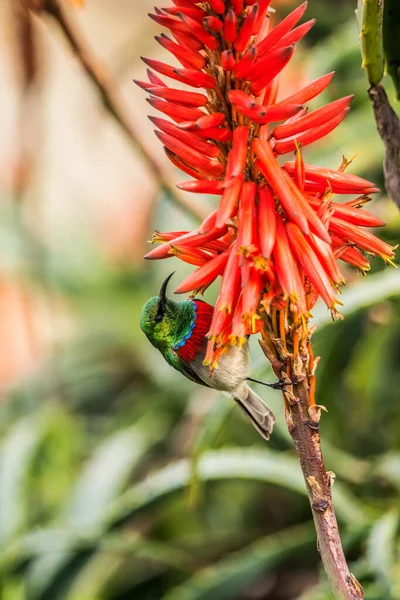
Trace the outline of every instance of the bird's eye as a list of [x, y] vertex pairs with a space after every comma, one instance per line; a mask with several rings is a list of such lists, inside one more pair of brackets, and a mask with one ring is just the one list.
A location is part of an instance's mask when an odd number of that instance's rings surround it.
[[155, 318], [155, 322], [158, 323], [160, 323], [161, 322], [163, 318], [163, 314], [159, 313], [158, 313]]

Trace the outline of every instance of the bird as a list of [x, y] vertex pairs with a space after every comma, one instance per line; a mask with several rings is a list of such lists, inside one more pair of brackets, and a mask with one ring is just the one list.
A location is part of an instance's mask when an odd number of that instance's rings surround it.
[[250, 371], [250, 356], [247, 342], [241, 348], [231, 345], [227, 352], [221, 355], [217, 369], [212, 372], [209, 367], [203, 364], [207, 342], [207, 333], [210, 327], [214, 307], [200, 299], [192, 298], [177, 302], [167, 297], [167, 286], [174, 273], [171, 273], [162, 283], [159, 294], [149, 299], [143, 306], [140, 318], [140, 327], [152, 345], [160, 351], [167, 363], [191, 381], [204, 386], [227, 393], [234, 399], [262, 437], [267, 441], [272, 432], [276, 419], [273, 413], [262, 400], [248, 385], [246, 381], [251, 381], [282, 390], [286, 384], [284, 380], [273, 383], [266, 383], [249, 377]]

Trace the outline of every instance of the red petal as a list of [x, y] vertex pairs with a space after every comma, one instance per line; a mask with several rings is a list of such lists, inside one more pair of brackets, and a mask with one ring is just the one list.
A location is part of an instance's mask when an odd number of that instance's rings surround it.
[[345, 279], [338, 266], [330, 244], [328, 244], [312, 234], [310, 234], [308, 241], [324, 268], [331, 282], [336, 285], [344, 283]]
[[153, 95], [178, 104], [190, 107], [198, 107], [203, 106], [208, 102], [208, 98], [202, 94], [175, 89], [170, 88], [166, 86], [156, 86], [153, 84], [149, 84], [135, 80], [135, 83]]
[[222, 0], [209, 0], [209, 3], [210, 5], [217, 14], [221, 14], [221, 15], [225, 13], [225, 2]]
[[235, 65], [233, 70], [236, 77], [240, 79], [244, 78], [249, 69], [254, 63], [256, 59], [257, 55], [257, 50], [255, 46], [251, 46], [249, 49]]
[[242, 13], [243, 9], [243, 0], [231, 0], [231, 4], [236, 16], [240, 17]]
[[213, 89], [216, 84], [215, 78], [203, 72], [189, 69], [174, 69], [174, 73], [180, 78], [179, 80], [193, 87], [199, 88], [202, 87], [206, 89]]
[[201, 266], [207, 262], [212, 258], [212, 255], [199, 249], [195, 248], [191, 248], [183, 246], [179, 246], [171, 245], [169, 253], [175, 256], [184, 262], [197, 266]]
[[221, 57], [221, 64], [222, 68], [226, 71], [232, 71], [234, 68], [236, 63], [235, 62], [234, 54], [233, 54], [232, 50], [226, 50], [222, 52]]
[[273, 29], [262, 42], [258, 44], [259, 55], [264, 54], [277, 43], [281, 40], [281, 38], [291, 30], [302, 17], [307, 7], [308, 2], [304, 2], [304, 3], [294, 10]]
[[226, 42], [231, 43], [235, 41], [237, 34], [237, 18], [232, 8], [230, 8], [227, 13], [224, 20], [224, 38]]
[[332, 80], [334, 76], [335, 72], [331, 72], [315, 80], [297, 92], [279, 102], [279, 104], [284, 104], [288, 103], [293, 104], [304, 104], [310, 100], [317, 96], [329, 85]]
[[239, 196], [243, 181], [243, 173], [237, 177], [233, 178], [229, 181], [224, 182], [224, 191], [219, 204], [217, 222], [217, 227], [222, 227], [228, 219], [232, 218], [237, 213]]
[[258, 0], [258, 14], [253, 28], [252, 35], [257, 35], [260, 31], [265, 19], [266, 13], [267, 15], [269, 5], [271, 2], [271, 0]]
[[366, 271], [370, 270], [370, 265], [369, 261], [365, 258], [363, 254], [355, 248], [347, 245], [342, 239], [335, 236], [335, 242], [337, 241], [338, 245], [334, 253], [336, 257], [359, 269], [364, 275]]
[[316, 23], [316, 19], [313, 19], [305, 23], [304, 23], [285, 35], [276, 43], [275, 47], [279, 47], [286, 46], [296, 43], [304, 37], [310, 30], [314, 25]]
[[242, 347], [247, 341], [247, 328], [245, 323], [242, 318], [243, 314], [243, 307], [242, 309], [243, 301], [241, 295], [237, 304], [234, 315], [232, 325], [232, 332], [230, 336], [230, 340], [232, 345], [236, 345]]
[[337, 299], [326, 272], [323, 266], [300, 230], [294, 223], [286, 222], [286, 230], [291, 247], [297, 259], [302, 266], [308, 278], [321, 296], [329, 308], [334, 309]]
[[235, 177], [243, 173], [246, 165], [248, 148], [248, 142], [249, 130], [247, 126], [239, 126], [233, 131], [232, 146], [232, 151], [229, 153], [228, 164], [226, 171], [226, 175], [229, 177]]
[[182, 231], [162, 232], [156, 230], [154, 234], [153, 235], [153, 242], [164, 242], [169, 241], [186, 234], [190, 232], [186, 231]]
[[200, 109], [183, 106], [169, 102], [163, 100], [158, 98], [154, 98], [150, 97], [152, 98], [147, 98], [147, 102], [157, 110], [169, 116], [177, 122], [185, 120], [190, 118], [194, 119], [198, 117], [203, 114]]
[[187, 25], [180, 20], [176, 19], [163, 15], [157, 15], [149, 14], [149, 17], [154, 21], [160, 25], [170, 29], [173, 33], [174, 31], [181, 32], [187, 35], [191, 34], [190, 30]]
[[225, 170], [224, 166], [216, 159], [209, 158], [182, 141], [169, 134], [155, 130], [156, 135], [167, 148], [195, 167], [197, 166], [201, 169], [209, 172], [215, 175], [219, 176], [223, 174]]
[[[304, 165], [306, 180], [314, 182], [321, 182], [322, 184], [320, 191], [325, 191], [327, 187], [330, 187], [334, 193], [344, 193], [343, 190], [347, 190], [347, 193], [352, 193], [356, 194], [360, 193], [364, 193], [364, 190], [373, 187], [373, 183], [355, 175], [332, 169], [306, 164]], [[293, 174], [295, 167], [294, 162], [286, 162], [284, 168], [288, 173]]]
[[276, 269], [276, 275], [283, 292], [287, 296], [296, 303], [299, 312], [306, 313], [306, 303], [303, 283], [300, 277], [299, 271], [290, 248], [285, 228], [281, 217], [278, 213], [276, 216], [276, 242], [273, 251], [273, 256]]
[[275, 243], [276, 229], [276, 209], [274, 197], [272, 190], [267, 186], [259, 186], [258, 193], [259, 202], [258, 211], [258, 226], [260, 246], [263, 257], [268, 258], [270, 257]]
[[190, 130], [197, 129], [207, 129], [217, 127], [225, 122], [225, 115], [222, 113], [215, 113], [210, 115], [205, 115], [198, 119], [194, 122], [182, 123], [178, 126], [181, 128]]
[[298, 188], [304, 193], [305, 175], [305, 166], [301, 150], [301, 146], [298, 146], [296, 150], [295, 168], [294, 177], [295, 182]]
[[232, 139], [232, 133], [229, 129], [223, 128], [219, 128], [213, 127], [215, 128], [211, 128], [202, 130], [200, 129], [196, 131], [196, 135], [205, 139], [213, 140], [222, 142], [226, 143]]
[[204, 25], [209, 28], [218, 33], [222, 31], [223, 27], [223, 23], [219, 18], [212, 16], [207, 16], [207, 17], [203, 19], [203, 25]]
[[257, 123], [264, 124], [270, 123], [286, 119], [295, 114], [301, 109], [301, 105], [289, 105], [281, 106], [275, 105], [269, 106], [257, 105], [252, 109], [248, 109], [241, 107], [237, 107], [238, 112], [248, 117], [253, 121]]
[[185, 14], [179, 15], [184, 23], [188, 26], [192, 33], [194, 35], [208, 48], [211, 50], [216, 50], [219, 46], [218, 40], [204, 29], [203, 25], [199, 23], [195, 20], [189, 16]]
[[258, 5], [256, 4], [251, 7], [251, 8], [245, 18], [236, 40], [235, 40], [234, 44], [234, 48], [239, 52], [243, 52], [245, 49], [250, 39], [258, 13]]
[[217, 210], [215, 210], [209, 215], [204, 219], [198, 230], [199, 234], [206, 234], [212, 231], [214, 231], [216, 226]]
[[169, 252], [171, 248], [171, 245], [176, 245], [190, 247], [202, 246], [211, 241], [216, 240], [227, 232], [228, 228], [224, 227], [219, 229], [215, 229], [205, 234], [202, 234], [197, 231], [189, 232], [176, 238], [169, 243], [165, 243], [155, 248], [145, 255], [146, 260], [154, 260], [166, 258], [170, 256]]
[[226, 251], [210, 260], [187, 277], [184, 280], [175, 290], [175, 293], [186, 293], [208, 287], [218, 276], [222, 274], [229, 256], [229, 250]]
[[260, 59], [259, 55], [257, 53], [257, 59], [254, 64], [250, 64], [246, 70], [243, 68], [237, 69], [235, 74], [243, 72], [242, 78], [253, 81], [262, 77], [267, 74], [270, 78], [270, 80], [283, 69], [289, 60], [293, 52], [293, 46], [289, 46], [287, 47], [281, 48], [271, 51], [267, 56]]
[[394, 248], [385, 242], [381, 240], [369, 232], [365, 231], [354, 225], [333, 217], [330, 221], [330, 229], [335, 233], [344, 239], [355, 244], [366, 251], [380, 256], [385, 260], [392, 260], [394, 257]]
[[203, 20], [205, 13], [202, 9], [194, 5], [188, 6], [178, 2], [176, 6], [164, 8], [163, 11], [169, 14], [174, 16], [179, 15], [179, 13], [185, 14], [194, 19], [201, 22]]
[[240, 201], [238, 219], [238, 233], [237, 241], [239, 248], [239, 250], [245, 257], [258, 251], [257, 215], [257, 208], [255, 202], [257, 188], [255, 183], [251, 182], [245, 182], [242, 187], [240, 197]]
[[279, 199], [283, 207], [293, 222], [297, 223], [302, 231], [307, 234], [309, 230], [308, 222], [303, 213], [303, 207], [299, 204], [297, 200], [293, 195], [292, 191], [283, 173], [284, 172], [277, 161], [268, 142], [255, 139], [252, 144], [255, 154], [260, 158], [260, 167], [269, 184]]
[[166, 87], [166, 84], [154, 73], [149, 69], [147, 69], [147, 73], [150, 83], [156, 86], [162, 86]]
[[172, 123], [163, 119], [155, 117], [149, 117], [150, 120], [160, 129], [164, 132], [171, 135], [187, 144], [189, 146], [208, 157], [217, 158], [220, 154], [219, 148], [213, 144], [202, 140], [192, 133], [187, 131], [182, 130]]
[[202, 180], [195, 181], [187, 181], [183, 182], [177, 186], [180, 189], [189, 192], [197, 193], [210, 194], [221, 195], [223, 191], [222, 187], [223, 183], [222, 181]]
[[247, 330], [255, 334], [257, 331], [256, 321], [260, 319], [257, 313], [258, 303], [259, 305], [261, 291], [263, 286], [260, 273], [256, 270], [252, 270], [251, 278], [243, 288], [242, 293], [242, 318], [245, 323]]
[[226, 312], [231, 314], [236, 305], [241, 289], [241, 276], [239, 264], [240, 257], [238, 253], [237, 243], [230, 248], [230, 254], [222, 279], [220, 290], [220, 292], [217, 303], [218, 309], [220, 311]]
[[273, 134], [276, 139], [282, 139], [295, 136], [302, 132], [318, 126], [322, 125], [340, 113], [349, 106], [355, 95], [351, 95], [340, 99], [310, 113], [290, 124], [279, 125], [274, 129]]
[[[384, 226], [385, 222], [368, 212], [359, 208], [355, 208], [343, 204], [339, 204], [334, 202], [330, 202], [329, 207], [333, 216], [358, 226], [367, 227], [377, 227]], [[309, 202], [312, 207], [317, 211], [323, 203], [323, 201], [318, 199], [310, 199]]]
[[302, 211], [302, 213], [307, 220], [310, 230], [327, 243], [331, 242], [328, 232], [317, 214], [311, 207], [302, 193], [292, 180], [291, 180], [289, 175], [283, 170], [282, 174], [291, 190], [293, 195]]
[[289, 152], [294, 151], [296, 147], [296, 143], [305, 146], [318, 140], [327, 135], [337, 127], [343, 120], [351, 108], [347, 108], [340, 113], [340, 114], [326, 122], [325, 124], [309, 130], [294, 137], [275, 142], [274, 151], [278, 154], [285, 154]]
[[196, 37], [181, 32], [173, 31], [172, 33], [177, 42], [182, 46], [191, 50], [195, 52], [203, 49], [203, 45]]
[[274, 63], [268, 62], [266, 65], [264, 61], [264, 66], [262, 71], [259, 77], [254, 80], [251, 84], [250, 89], [255, 95], [260, 95], [262, 91], [282, 70], [290, 60], [293, 54], [294, 50], [294, 46], [282, 49], [283, 53], [281, 60]]
[[174, 153], [169, 150], [168, 148], [164, 147], [164, 150], [169, 160], [179, 169], [190, 176], [196, 179], [208, 179], [213, 180], [218, 179], [218, 176], [209, 172], [201, 170], [198, 166], [192, 167], [188, 165], [178, 156]]
[[205, 66], [206, 62], [206, 58], [198, 52], [193, 51], [189, 49], [182, 47], [182, 45], [177, 44], [170, 39], [164, 34], [160, 36], [156, 36], [155, 38], [160, 44], [162, 46], [173, 54], [178, 60], [182, 60], [185, 66], [189, 65], [193, 68], [197, 69], [201, 69]]

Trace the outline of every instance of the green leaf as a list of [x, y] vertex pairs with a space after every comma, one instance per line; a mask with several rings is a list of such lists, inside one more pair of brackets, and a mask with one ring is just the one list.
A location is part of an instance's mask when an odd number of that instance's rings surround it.
[[[75, 485], [64, 512], [64, 523], [70, 530], [85, 531], [88, 535], [98, 531], [110, 503], [121, 491], [126, 484], [132, 471], [158, 432], [158, 428], [143, 427], [142, 423], [131, 428], [120, 431], [111, 437], [105, 440], [85, 466], [82, 473]], [[74, 554], [70, 552], [68, 546], [63, 549], [42, 555], [31, 565], [29, 577], [32, 593], [39, 597], [55, 578], [59, 572], [67, 566]]]
[[[297, 458], [285, 453], [270, 450], [266, 451], [251, 448], [249, 449], [227, 449], [210, 452], [201, 457], [198, 464], [198, 474], [204, 481], [241, 479], [246, 480], [264, 482], [282, 487], [305, 496], [307, 492]], [[115, 501], [111, 507], [106, 520], [106, 525], [110, 526], [133, 515], [138, 512], [155, 504], [171, 494], [186, 488], [190, 481], [191, 475], [190, 461], [185, 459], [170, 465], [151, 475], [128, 491]], [[349, 491], [345, 489], [343, 485], [336, 483], [334, 487], [334, 501], [339, 518], [346, 522], [357, 524], [364, 522], [365, 514], [362, 505], [352, 497]]]
[[218, 401], [214, 402], [213, 406], [207, 415], [203, 423], [195, 443], [191, 458], [191, 477], [189, 493], [189, 505], [194, 506], [199, 502], [202, 491], [202, 482], [198, 470], [198, 465], [200, 458], [206, 451], [211, 449], [215, 440], [222, 431], [228, 417], [234, 406], [234, 402], [230, 401], [225, 397], [221, 397]]
[[382, 477], [391, 482], [400, 492], [400, 453], [392, 452], [385, 455], [379, 462], [376, 467], [375, 472], [378, 476]]
[[17, 422], [3, 441], [0, 452], [0, 543], [4, 543], [23, 527], [26, 518], [27, 506], [25, 495], [26, 480], [34, 454], [42, 437], [43, 429], [38, 419], [27, 418]]
[[144, 429], [137, 427], [133, 427], [121, 431], [106, 440], [96, 451], [83, 470], [73, 489], [71, 497], [67, 503], [65, 519], [68, 526], [90, 528], [95, 527], [101, 523], [104, 514], [111, 500], [120, 493], [121, 489], [125, 486], [132, 471], [148, 446], [149, 436], [144, 433]]
[[396, 544], [396, 540], [399, 524], [399, 513], [398, 509], [392, 509], [377, 521], [373, 527], [369, 536], [367, 546], [367, 555], [372, 568], [381, 580], [386, 584], [388, 595], [391, 594], [391, 589], [393, 582], [394, 567], [396, 562], [395, 554]]
[[363, 62], [362, 65], [366, 72], [368, 80], [371, 85], [376, 85], [380, 83], [384, 73], [384, 60], [382, 34], [383, 14], [383, 0], [358, 0], [358, 4], [357, 15], [359, 24]]
[[[358, 311], [369, 307], [388, 298], [400, 296], [400, 270], [391, 268], [388, 268], [375, 274], [368, 275], [344, 290], [340, 297], [343, 306], [340, 311], [343, 316], [349, 316]], [[320, 302], [313, 310], [314, 319], [318, 325], [317, 332], [324, 327], [332, 324], [331, 316], [328, 310]]]
[[258, 578], [294, 556], [298, 556], [300, 552], [315, 546], [315, 531], [312, 523], [306, 523], [260, 539], [241, 550], [231, 554], [215, 564], [199, 571], [191, 578], [183, 584], [173, 589], [165, 595], [163, 600], [232, 600], [237, 597], [252, 583]]

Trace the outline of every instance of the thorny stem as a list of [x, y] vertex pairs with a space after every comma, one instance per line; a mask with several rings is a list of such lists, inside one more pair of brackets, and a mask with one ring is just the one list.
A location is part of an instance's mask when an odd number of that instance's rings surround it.
[[[260, 344], [278, 379], [289, 375], [293, 385], [285, 388], [284, 397], [286, 422], [297, 452], [307, 489], [317, 535], [317, 544], [326, 573], [335, 596], [339, 600], [363, 600], [363, 588], [350, 572], [344, 554], [332, 499], [331, 488], [334, 478], [334, 473], [326, 471], [322, 454], [319, 430], [319, 421], [323, 407], [313, 404], [313, 389], [315, 385], [314, 366], [317, 361], [312, 354], [310, 338], [311, 333], [306, 324], [301, 325], [300, 331], [295, 317], [288, 320], [293, 324], [285, 342], [281, 339], [274, 337], [268, 318], [265, 322], [265, 327]], [[298, 336], [300, 335], [299, 355], [297, 354]], [[280, 315], [279, 321], [283, 322], [284, 317]]]
[[205, 218], [209, 212], [209, 207], [197, 203], [179, 192], [170, 176], [152, 154], [138, 134], [129, 109], [108, 67], [97, 58], [90, 49], [86, 41], [73, 20], [58, 0], [43, 0], [40, 8], [53, 17], [60, 27], [69, 44], [88, 76], [99, 92], [106, 109], [113, 117], [135, 148], [145, 160], [147, 164], [161, 188], [175, 203], [196, 218], [196, 220]]

